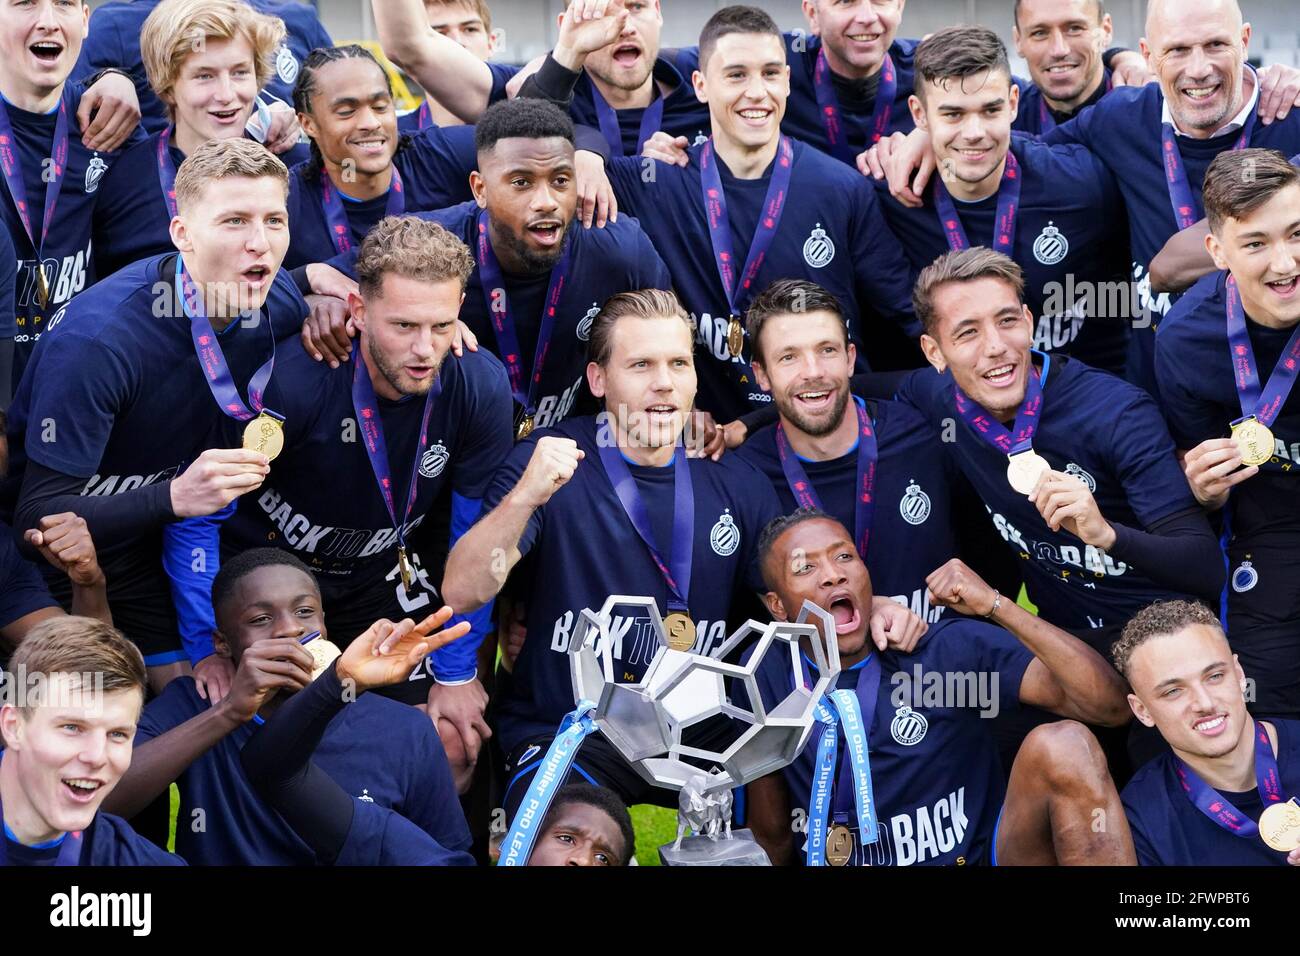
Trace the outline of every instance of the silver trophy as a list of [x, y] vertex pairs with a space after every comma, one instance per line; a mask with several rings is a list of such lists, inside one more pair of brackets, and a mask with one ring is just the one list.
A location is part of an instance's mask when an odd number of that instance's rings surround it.
[[[802, 751], [814, 727], [816, 705], [838, 676], [840, 666], [834, 619], [822, 609], [805, 601], [796, 623], [749, 621], [726, 640], [712, 656], [672, 648], [655, 600], [647, 597], [610, 596], [599, 613], [583, 610], [569, 647], [575, 701], [594, 701], [593, 719], [606, 739], [649, 783], [679, 792], [679, 817], [677, 841], [659, 849], [664, 865], [771, 865], [749, 830], [731, 830], [732, 789], [785, 767]], [[612, 613], [617, 606], [648, 618], [658, 639], [657, 650], [639, 683], [616, 681]], [[781, 654], [791, 669], [793, 690], [769, 708], [764, 705], [755, 676], [761, 662], [771, 653]], [[684, 731], [720, 715], [733, 719], [739, 735], [722, 750], [707, 750], [685, 744]], [[817, 677], [811, 688], [804, 688], [799, 642], [806, 637]], [[746, 642], [753, 642], [753, 651], [743, 667], [722, 660]], [[739, 682], [746, 689], [747, 705], [734, 704], [727, 692], [728, 681]]]

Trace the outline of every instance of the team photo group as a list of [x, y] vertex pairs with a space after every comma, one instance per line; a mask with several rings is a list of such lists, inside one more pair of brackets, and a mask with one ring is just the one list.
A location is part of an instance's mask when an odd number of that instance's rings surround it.
[[0, 866], [918, 866], [1300, 866], [1300, 578], [1290, 560], [1300, 537], [1300, 361], [1300, 56], [1250, 24], [1280, 17], [1268, 0], [1149, 0], [1114, 11], [1104, 0], [1007, 0], [991, 22], [936, 22], [924, 0], [771, 0], [759, 6], [625, 0], [488, 0], [374, 0], [346, 5], [362, 39], [332, 40], [330, 5], [266, 0], [0, 0], [0, 817]]

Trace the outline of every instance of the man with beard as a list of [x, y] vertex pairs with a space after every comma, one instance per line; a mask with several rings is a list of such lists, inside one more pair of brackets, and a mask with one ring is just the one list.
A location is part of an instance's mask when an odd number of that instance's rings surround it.
[[[284, 451], [265, 487], [220, 524], [220, 552], [226, 558], [266, 542], [298, 554], [321, 580], [324, 607], [345, 642], [379, 618], [401, 619], [435, 605], [442, 573], [435, 560], [442, 547], [429, 530], [449, 494], [451, 542], [474, 521], [489, 478], [511, 448], [510, 395], [504, 368], [485, 350], [448, 355], [472, 260], [468, 249], [442, 228], [411, 216], [383, 219], [362, 244], [358, 260], [359, 292], [349, 301], [359, 333], [359, 347], [335, 370], [297, 349], [278, 365], [266, 401], [284, 416]], [[458, 779], [468, 774], [488, 729], [481, 716], [488, 697], [477, 677], [476, 652], [491, 617], [489, 606], [473, 617], [475, 636], [444, 648], [392, 693], [406, 702], [425, 704], [457, 761]], [[217, 521], [193, 522], [179, 551], [208, 555], [204, 573], [185, 565], [176, 579], [193, 614], [212, 614], [200, 591], [215, 571]]]

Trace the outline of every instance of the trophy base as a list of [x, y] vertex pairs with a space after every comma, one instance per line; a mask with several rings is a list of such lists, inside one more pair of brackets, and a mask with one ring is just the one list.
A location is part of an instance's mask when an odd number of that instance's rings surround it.
[[670, 843], [659, 848], [661, 864], [665, 866], [771, 866], [770, 860], [765, 852], [755, 841], [751, 831], [741, 829], [732, 831], [731, 838], [714, 841], [703, 835], [689, 836], [683, 839], [678, 849]]

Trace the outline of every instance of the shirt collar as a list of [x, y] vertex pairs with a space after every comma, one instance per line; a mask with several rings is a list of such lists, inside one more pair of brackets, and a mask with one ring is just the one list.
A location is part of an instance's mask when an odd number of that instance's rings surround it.
[[[1258, 102], [1260, 87], [1258, 74], [1248, 65], [1242, 68], [1250, 73], [1253, 79], [1252, 92], [1242, 110], [1224, 125], [1215, 131], [1211, 138], [1235, 132], [1244, 128], [1251, 114], [1256, 108]], [[1190, 138], [1188, 134], [1183, 132], [1174, 120], [1167, 100], [1162, 94], [1162, 124], [1172, 125], [1176, 136]]]

